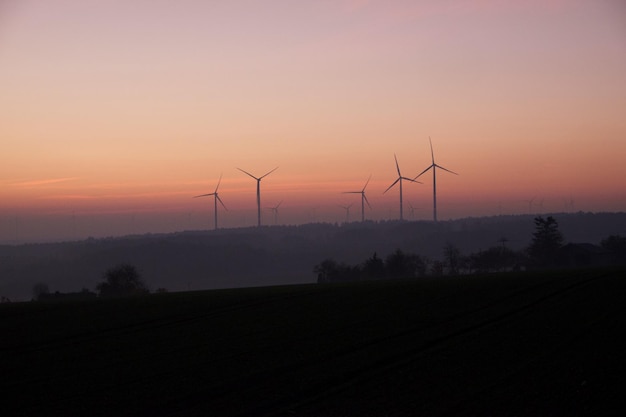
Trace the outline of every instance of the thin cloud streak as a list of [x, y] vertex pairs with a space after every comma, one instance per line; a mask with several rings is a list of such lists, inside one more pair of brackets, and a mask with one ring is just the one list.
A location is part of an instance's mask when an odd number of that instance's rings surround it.
[[71, 181], [75, 181], [79, 179], [78, 177], [70, 177], [66, 178], [59, 178], [39, 180], [21, 181], [14, 182], [10, 182], [8, 185], [12, 187], [22, 188], [39, 187], [49, 185], [57, 184]]

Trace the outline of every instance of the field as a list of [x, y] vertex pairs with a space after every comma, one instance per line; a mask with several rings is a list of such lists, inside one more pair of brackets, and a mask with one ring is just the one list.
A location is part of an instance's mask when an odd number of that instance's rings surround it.
[[80, 302], [17, 303], [0, 305], [0, 384], [2, 416], [61, 416], [183, 416], [487, 416], [622, 415], [626, 410], [623, 388], [626, 377], [626, 273], [613, 270], [556, 272], [323, 285], [307, 285], [161, 294], [139, 298]]

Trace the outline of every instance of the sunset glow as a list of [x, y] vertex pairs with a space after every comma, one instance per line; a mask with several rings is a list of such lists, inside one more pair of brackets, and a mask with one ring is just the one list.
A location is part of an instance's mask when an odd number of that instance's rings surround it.
[[[219, 211], [222, 228], [256, 225], [256, 183], [237, 168], [259, 175], [280, 167], [260, 182], [264, 224], [275, 223], [270, 207], [281, 203], [277, 223], [344, 222], [347, 212], [340, 206], [351, 204], [350, 220], [360, 219], [360, 196], [341, 192], [360, 190], [371, 175], [366, 194], [372, 206], [364, 217], [375, 220], [399, 218], [398, 188], [382, 193], [397, 177], [394, 152], [404, 176], [414, 177], [431, 164], [428, 137], [432, 138], [436, 162], [460, 175], [437, 172], [439, 220], [487, 215], [574, 211], [625, 211], [626, 203], [626, 7], [622, 1], [417, 0], [229, 1], [5, 0], [0, 5], [0, 243], [205, 229], [213, 228], [213, 200], [191, 197], [213, 192], [221, 175], [220, 196], [228, 210]], [[430, 172], [419, 178], [424, 184], [403, 183], [406, 219], [432, 220], [432, 176]]]

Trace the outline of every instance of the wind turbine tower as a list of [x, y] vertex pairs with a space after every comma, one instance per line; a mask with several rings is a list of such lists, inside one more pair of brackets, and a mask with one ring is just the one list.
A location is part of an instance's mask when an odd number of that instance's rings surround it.
[[261, 224], [261, 210], [260, 189], [260, 183], [262, 179], [270, 174], [279, 168], [277, 167], [270, 171], [260, 177], [256, 177], [240, 168], [236, 168], [239, 170], [244, 173], [253, 178], [257, 181], [257, 203], [258, 225], [260, 228]]
[[413, 179], [415, 180], [432, 168], [433, 172], [433, 218], [436, 223], [437, 221], [437, 210], [436, 187], [436, 169], [438, 168], [456, 175], [460, 175], [435, 163], [433, 150], [432, 143], [430, 136], [429, 137], [429, 141], [430, 145], [432, 162], [430, 166], [428, 167], [417, 176]]
[[398, 178], [382, 193], [384, 194], [392, 188], [395, 184], [399, 183], [400, 201], [400, 220], [404, 220], [403, 215], [403, 195], [402, 180], [406, 180], [412, 182], [416, 182], [421, 183], [418, 181], [402, 176], [400, 170], [396, 155], [394, 153], [394, 157], [398, 175]]
[[350, 211], [351, 206], [352, 208], [353, 203], [350, 204], [346, 206], [340, 205], [340, 207], [346, 210], [346, 223], [350, 222], [349, 221]]
[[411, 218], [414, 219], [415, 215], [415, 213], [416, 207], [415, 207], [410, 203], [409, 202], [409, 206], [411, 214]]
[[272, 210], [272, 211], [274, 215], [274, 225], [277, 225], [278, 213], [278, 209], [282, 203], [282, 201], [280, 201], [276, 206], [272, 207], [268, 207], [268, 209]]
[[217, 202], [219, 201], [222, 206], [223, 206], [225, 210], [227, 210], [226, 206], [224, 204], [218, 194], [218, 189], [221, 182], [222, 176], [221, 174], [214, 192], [212, 193], [195, 196], [194, 198], [205, 197], [210, 196], [214, 196], [214, 227], [216, 231], [218, 229], [218, 225]]
[[365, 220], [364, 212], [365, 202], [371, 209], [371, 206], [365, 194], [365, 189], [367, 186], [371, 178], [371, 174], [361, 191], [356, 191], [344, 192], [344, 194], [361, 194], [362, 217], [362, 222], [366, 221]]

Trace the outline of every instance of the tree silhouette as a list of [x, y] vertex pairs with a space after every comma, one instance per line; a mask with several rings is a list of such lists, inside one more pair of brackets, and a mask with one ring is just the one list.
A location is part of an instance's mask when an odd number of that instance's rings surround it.
[[339, 266], [335, 260], [331, 259], [324, 259], [321, 263], [314, 266], [313, 271], [318, 277], [317, 282], [320, 283], [325, 283], [332, 282], [333, 277], [336, 275]]
[[534, 218], [535, 230], [531, 244], [528, 249], [528, 253], [535, 265], [541, 267], [545, 267], [555, 265], [558, 261], [558, 252], [563, 243], [563, 236], [559, 230], [557, 221], [551, 216], [544, 219], [540, 216]]
[[514, 251], [504, 246], [496, 246], [483, 251], [470, 255], [470, 265], [472, 270], [477, 273], [491, 272], [513, 270], [519, 266], [521, 256]]
[[611, 259], [611, 263], [616, 264], [626, 264], [626, 238], [619, 235], [611, 235], [601, 241], [601, 247], [610, 253]]
[[119, 297], [133, 295], [141, 295], [149, 292], [142, 280], [137, 270], [133, 265], [127, 264], [121, 264], [107, 270], [104, 275], [104, 282], [99, 283], [96, 287], [100, 297]]
[[368, 258], [363, 264], [362, 268], [362, 272], [364, 276], [364, 279], [380, 279], [384, 278], [385, 274], [385, 265], [382, 259], [379, 258], [375, 252], [372, 257]]
[[50, 294], [50, 292], [49, 288], [47, 284], [42, 282], [41, 282], [34, 284], [32, 291], [33, 299], [36, 300], [40, 300]]
[[462, 258], [460, 250], [456, 246], [451, 243], [447, 243], [444, 247], [444, 254], [445, 264], [447, 265], [450, 275], [458, 275], [462, 262]]

